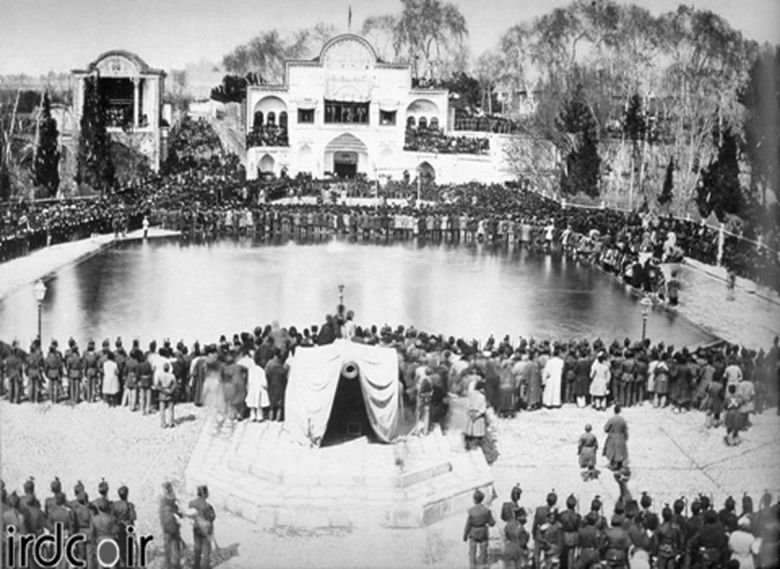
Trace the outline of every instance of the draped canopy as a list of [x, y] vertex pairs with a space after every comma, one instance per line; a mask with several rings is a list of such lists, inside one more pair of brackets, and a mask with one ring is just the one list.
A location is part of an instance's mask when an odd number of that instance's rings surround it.
[[299, 348], [289, 362], [290, 368], [289, 379], [285, 395], [285, 428], [294, 440], [303, 444], [319, 445], [326, 431], [342, 370], [347, 362], [356, 364], [358, 371], [357, 377], [348, 381], [359, 381], [369, 421], [379, 440], [385, 442], [393, 442], [400, 434], [400, 396], [397, 353], [394, 349], [362, 345], [343, 340], [338, 340], [330, 345], [308, 348]]

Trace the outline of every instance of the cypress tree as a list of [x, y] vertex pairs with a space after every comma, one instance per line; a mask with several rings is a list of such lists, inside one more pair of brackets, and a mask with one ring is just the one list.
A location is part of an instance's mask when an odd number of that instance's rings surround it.
[[702, 173], [701, 183], [697, 191], [697, 204], [702, 215], [706, 216], [713, 211], [721, 221], [726, 213], [739, 215], [743, 212], [745, 204], [739, 180], [739, 172], [737, 139], [729, 126], [724, 132], [717, 156]]
[[76, 180], [79, 184], [84, 183], [102, 191], [109, 189], [114, 183], [115, 172], [110, 150], [111, 141], [107, 131], [105, 109], [107, 105], [105, 95], [99, 92], [98, 81], [96, 77], [87, 77], [84, 81], [84, 103], [80, 123], [80, 131], [77, 162], [78, 167]]
[[43, 100], [43, 104], [39, 118], [39, 135], [34, 164], [34, 185], [45, 189], [47, 197], [56, 195], [60, 183], [59, 168], [60, 154], [58, 144], [58, 138], [59, 134], [56, 122], [51, 115], [51, 105], [48, 93], [46, 93]]
[[658, 201], [659, 205], [664, 205], [672, 201], [673, 180], [674, 164], [674, 160], [671, 156], [668, 163], [661, 193], [658, 197]]

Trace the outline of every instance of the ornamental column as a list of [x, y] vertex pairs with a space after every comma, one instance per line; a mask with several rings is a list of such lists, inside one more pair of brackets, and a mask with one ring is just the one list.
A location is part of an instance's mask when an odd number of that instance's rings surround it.
[[133, 108], [133, 127], [138, 129], [139, 121], [139, 112], [140, 90], [140, 80], [138, 77], [134, 77], [133, 80], [134, 89]]

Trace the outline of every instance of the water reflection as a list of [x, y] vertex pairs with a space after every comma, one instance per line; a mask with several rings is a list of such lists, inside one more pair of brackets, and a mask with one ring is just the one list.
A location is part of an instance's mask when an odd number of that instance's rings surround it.
[[[285, 325], [308, 326], [322, 323], [325, 312], [333, 310], [338, 298], [338, 283], [345, 283], [345, 303], [356, 312], [358, 325], [404, 324], [435, 333], [484, 339], [490, 334], [543, 337], [636, 338], [641, 332], [641, 315], [637, 304], [621, 284], [560, 257], [484, 246], [417, 245], [410, 243], [386, 245], [353, 244], [341, 241], [316, 244], [256, 244], [244, 239], [201, 244], [162, 241], [126, 244], [59, 271], [48, 283], [43, 315], [44, 341], [54, 337], [62, 342], [72, 335], [78, 340], [112, 338], [162, 338], [213, 341], [221, 334], [230, 334], [278, 320]], [[37, 307], [31, 285], [0, 302], [0, 339], [18, 338], [26, 345], [36, 332]], [[648, 322], [648, 337], [680, 346], [705, 341], [711, 337], [682, 319], [662, 313], [652, 313]]]

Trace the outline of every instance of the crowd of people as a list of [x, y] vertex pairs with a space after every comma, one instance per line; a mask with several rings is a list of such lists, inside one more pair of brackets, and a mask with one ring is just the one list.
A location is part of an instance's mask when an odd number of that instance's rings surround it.
[[285, 147], [289, 146], [289, 142], [287, 129], [281, 126], [271, 125], [256, 126], [246, 136], [246, 147], [249, 148], [257, 146], [262, 147], [268, 147], [281, 146]]
[[[408, 180], [386, 184], [393, 198], [407, 199], [407, 205], [384, 205], [374, 208], [345, 207], [331, 189], [341, 187], [336, 183], [315, 183], [307, 177], [246, 181], [236, 157], [223, 153], [218, 136], [205, 120], [184, 119], [171, 138], [169, 159], [163, 172], [95, 200], [29, 204], [0, 204], [0, 261], [23, 255], [37, 248], [112, 230], [117, 224], [128, 229], [140, 229], [143, 217], [178, 228], [193, 229], [209, 235], [237, 231], [236, 218], [245, 218], [243, 230], [280, 232], [285, 222], [292, 230], [366, 231], [394, 238], [415, 237], [466, 241], [470, 235], [491, 242], [567, 242], [604, 255], [604, 265], [618, 272], [614, 257], [628, 254], [630, 264], [620, 263], [619, 272], [625, 272], [638, 258], [643, 266], [650, 257], [660, 261], [690, 257], [714, 266], [719, 260], [719, 231], [703, 223], [613, 210], [568, 207], [517, 184], [504, 185], [471, 183], [454, 186], [418, 185]], [[780, 235], [767, 235], [761, 246], [725, 233], [720, 257], [723, 265], [736, 274], [780, 291]], [[317, 192], [320, 199], [316, 205], [284, 204], [272, 203], [276, 198], [301, 196]], [[374, 185], [357, 182], [365, 191], [361, 194], [387, 196]], [[426, 200], [424, 205], [416, 202], [418, 194]]]
[[[129, 501], [129, 489], [124, 484], [117, 489], [117, 500], [112, 501], [109, 496], [109, 484], [103, 479], [97, 486], [98, 497], [91, 501], [82, 482], [78, 481], [74, 484], [72, 500], [68, 499], [62, 483], [56, 476], [50, 485], [51, 495], [41, 502], [36, 495], [35, 480], [31, 477], [23, 483], [21, 492], [7, 490], [4, 482], [0, 481], [2, 495], [0, 504], [2, 531], [3, 536], [13, 535], [13, 540], [6, 540], [0, 565], [4, 568], [25, 567], [116, 567], [123, 569], [148, 566], [152, 552], [149, 547], [154, 538], [150, 535], [139, 535], [135, 528], [137, 517], [135, 505]], [[180, 508], [176, 494], [170, 482], [164, 482], [159, 507], [159, 516], [163, 540], [162, 551], [165, 569], [180, 569], [184, 542], [182, 538], [182, 520], [187, 517], [192, 521], [193, 535], [193, 569], [208, 569], [211, 565], [211, 546], [216, 515], [213, 507], [208, 501], [208, 487], [198, 486], [196, 497], [184, 508]], [[53, 544], [51, 549], [42, 553], [33, 541], [44, 534], [59, 535], [66, 541], [80, 535], [83, 539], [73, 540], [74, 548]], [[99, 553], [99, 543], [109, 539], [116, 545], [117, 559], [113, 564]], [[60, 561], [55, 558], [68, 550]]]
[[479, 137], [447, 135], [439, 128], [422, 126], [415, 128], [407, 128], [405, 132], [404, 150], [411, 151], [431, 152], [445, 154], [488, 154], [490, 149], [489, 138]]
[[482, 447], [491, 463], [496, 458], [495, 443], [488, 435], [489, 422], [542, 408], [557, 408], [567, 404], [604, 410], [611, 405], [668, 407], [677, 412], [701, 411], [707, 428], [725, 427], [726, 444], [740, 444], [740, 432], [750, 427], [750, 415], [778, 405], [778, 338], [768, 350], [757, 351], [725, 343], [691, 350], [649, 341], [614, 340], [610, 345], [600, 339], [542, 340], [528, 338], [479, 341], [425, 333], [412, 327], [358, 326], [352, 313], [341, 306], [320, 325], [284, 328], [275, 323], [204, 345], [152, 341], [144, 347], [137, 338], [126, 351], [121, 338], [103, 340], [101, 349], [90, 339], [82, 353], [73, 337], [62, 354], [55, 339], [45, 352], [35, 339], [26, 354], [17, 343], [0, 344], [1, 393], [15, 404], [24, 400], [77, 403], [99, 401], [148, 414], [158, 408], [162, 428], [175, 427], [175, 403], [192, 402], [218, 410], [220, 423], [241, 420], [282, 420], [289, 357], [298, 349], [329, 344], [339, 338], [370, 345], [395, 348], [399, 356], [399, 377], [407, 407], [416, 418], [418, 432], [427, 433], [434, 424], [448, 428], [451, 397], [463, 397], [471, 416], [481, 419], [468, 421], [465, 432], [467, 446]]
[[[624, 467], [614, 473], [621, 493], [609, 518], [601, 497], [595, 496], [586, 514], [573, 493], [561, 505], [556, 491], [549, 492], [544, 504], [533, 509], [521, 505], [522, 490], [518, 484], [511, 491], [508, 501], [502, 504], [500, 518], [504, 522], [502, 559], [505, 569], [564, 569], [608, 567], [614, 569], [676, 568], [713, 569], [767, 569], [777, 567], [780, 536], [780, 506], [767, 491], [761, 498], [757, 509], [748, 493], [742, 496], [740, 512], [733, 497], [729, 496], [719, 511], [709, 496], [701, 494], [689, 501], [682, 497], [658, 510], [651, 496], [644, 491], [637, 501], [628, 488], [630, 469]], [[485, 569], [489, 566], [488, 549], [490, 529], [496, 522], [490, 509], [483, 504], [484, 494], [478, 490], [474, 493], [474, 506], [468, 511], [463, 540], [469, 542], [470, 568]]]

